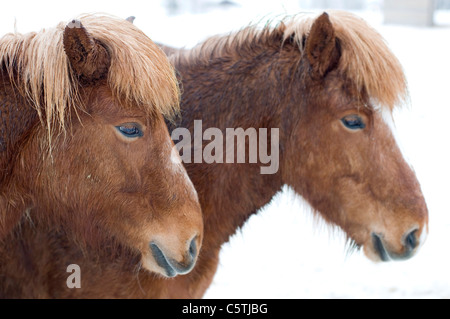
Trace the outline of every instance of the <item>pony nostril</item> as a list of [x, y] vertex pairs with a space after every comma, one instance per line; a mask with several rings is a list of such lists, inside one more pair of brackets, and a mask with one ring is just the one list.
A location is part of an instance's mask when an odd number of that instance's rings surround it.
[[166, 255], [160, 247], [156, 243], [152, 242], [149, 245], [153, 256], [157, 264], [162, 268], [163, 268], [167, 277], [174, 277], [180, 274], [185, 274], [192, 270], [195, 264], [198, 252], [197, 241], [197, 235], [191, 241], [188, 248], [187, 252], [185, 251], [183, 260], [179, 261], [170, 257], [170, 255]]
[[405, 247], [406, 247], [408, 251], [414, 250], [418, 245], [417, 234], [417, 229], [416, 229], [412, 231], [405, 237]]
[[171, 277], [175, 277], [177, 274], [177, 272], [171, 264], [161, 249], [154, 243], [150, 243], [150, 248], [152, 252], [152, 254], [156, 261], [158, 265], [164, 269], [166, 273], [166, 276]]
[[380, 236], [378, 234], [372, 233], [372, 238], [373, 246], [375, 249], [381, 260], [381, 261], [385, 262], [390, 260], [390, 259], [389, 255], [384, 246]]
[[197, 243], [196, 245], [197, 236], [195, 236], [192, 240], [189, 246], [189, 253], [190, 257], [194, 260], [196, 258], [197, 252]]

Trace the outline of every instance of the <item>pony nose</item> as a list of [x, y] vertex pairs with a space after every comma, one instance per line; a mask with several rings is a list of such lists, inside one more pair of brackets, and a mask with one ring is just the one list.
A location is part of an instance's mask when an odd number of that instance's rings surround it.
[[406, 251], [410, 252], [416, 248], [418, 246], [419, 242], [417, 236], [417, 228], [409, 233], [408, 232], [405, 236], [404, 242], [405, 248]]
[[198, 252], [197, 246], [198, 236], [195, 236], [189, 243], [187, 250], [184, 254], [183, 260], [179, 261], [169, 256], [159, 245], [154, 242], [150, 243], [150, 248], [155, 259], [158, 265], [165, 270], [167, 277], [174, 277], [180, 274], [186, 274], [190, 272], [194, 266], [197, 258]]
[[[393, 246], [384, 240], [384, 236], [381, 234], [372, 233], [372, 237], [373, 247], [382, 261], [397, 260], [404, 260], [408, 259], [414, 255], [419, 245], [422, 238], [418, 238], [418, 228], [407, 232], [402, 236], [401, 245], [398, 249], [392, 249]], [[425, 233], [425, 230], [421, 231]]]

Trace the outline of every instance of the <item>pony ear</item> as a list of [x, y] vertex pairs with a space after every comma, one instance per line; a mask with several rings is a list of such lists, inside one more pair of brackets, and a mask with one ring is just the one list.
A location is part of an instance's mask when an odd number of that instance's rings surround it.
[[313, 24], [310, 32], [306, 40], [306, 45], [305, 49], [306, 57], [310, 64], [313, 78], [319, 79], [324, 77], [327, 73], [337, 66], [340, 56], [340, 51], [334, 28], [327, 13], [324, 13], [316, 19]]
[[90, 36], [90, 35], [79, 20], [73, 20], [65, 27], [63, 38], [64, 49], [67, 55], [73, 70], [77, 75], [83, 84], [88, 84], [94, 82], [103, 78], [107, 75], [111, 60], [110, 56], [106, 48], [98, 41]]
[[135, 19], [135, 16], [131, 16], [127, 18], [126, 19], [126, 20], [133, 24]]

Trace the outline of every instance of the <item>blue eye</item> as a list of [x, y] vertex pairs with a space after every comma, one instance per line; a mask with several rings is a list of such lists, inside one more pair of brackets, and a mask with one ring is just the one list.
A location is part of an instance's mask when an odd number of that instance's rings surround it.
[[345, 117], [341, 119], [341, 121], [344, 125], [346, 127], [349, 129], [354, 130], [360, 130], [365, 128], [366, 126], [363, 120], [360, 116], [356, 115], [348, 115], [350, 116], [345, 116]]
[[142, 137], [143, 135], [142, 129], [141, 129], [139, 124], [135, 123], [128, 123], [117, 126], [116, 125], [116, 129], [124, 136], [128, 138], [131, 138]]

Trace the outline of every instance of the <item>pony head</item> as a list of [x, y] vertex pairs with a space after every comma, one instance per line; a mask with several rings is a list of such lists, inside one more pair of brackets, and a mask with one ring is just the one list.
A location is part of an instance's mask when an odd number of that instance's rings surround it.
[[140, 257], [141, 266], [153, 272], [170, 277], [189, 272], [195, 263], [202, 241], [203, 222], [196, 192], [183, 167], [172, 152], [173, 145], [164, 122], [164, 116], [170, 118], [179, 112], [179, 91], [173, 69], [162, 51], [146, 36], [128, 21], [107, 16], [89, 15], [51, 29], [25, 35], [11, 34], [4, 36], [0, 41], [2, 81], [2, 145], [1, 208], [1, 233], [5, 236], [21, 223], [31, 223], [41, 231], [62, 233], [83, 249], [96, 249], [114, 254], [121, 247]]
[[407, 85], [401, 66], [380, 35], [360, 18], [344, 12], [323, 13], [318, 18], [287, 21], [284, 31], [284, 39], [301, 52], [297, 75], [298, 82], [293, 84], [293, 91], [299, 92], [291, 107], [295, 114], [284, 114], [283, 119], [292, 129], [285, 149], [284, 180], [308, 201], [328, 222], [340, 226], [357, 246], [362, 246], [366, 255], [373, 260], [405, 259], [413, 256], [426, 237], [428, 225], [428, 212], [419, 184], [411, 167], [405, 160], [395, 139], [392, 116], [393, 108], [407, 98]]

